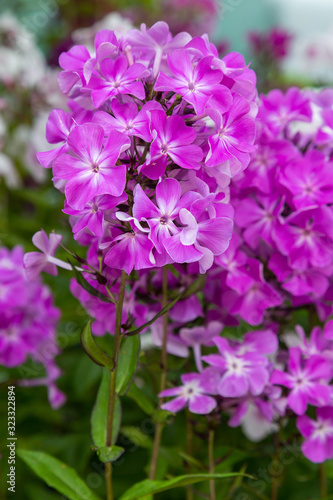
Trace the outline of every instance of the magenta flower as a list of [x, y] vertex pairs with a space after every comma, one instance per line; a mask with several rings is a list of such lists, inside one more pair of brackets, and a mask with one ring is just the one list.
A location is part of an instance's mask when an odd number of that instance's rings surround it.
[[72, 223], [73, 228], [74, 238], [79, 238], [82, 231], [87, 229], [94, 235], [101, 238], [104, 234], [104, 227], [107, 219], [114, 210], [116, 206], [127, 201], [127, 196], [124, 194], [118, 197], [107, 195], [103, 195], [97, 196], [90, 201], [83, 209], [79, 210], [72, 208], [67, 204], [65, 206], [63, 212], [72, 216], [73, 224]]
[[241, 397], [249, 393], [253, 395], [259, 395], [263, 390], [269, 380], [268, 363], [268, 359], [255, 350], [250, 348], [243, 353], [241, 351], [241, 346], [232, 347], [226, 338], [215, 337], [214, 341], [218, 348], [220, 354], [212, 354], [202, 357], [203, 360], [220, 371], [222, 376], [219, 383], [218, 391], [221, 396], [228, 397]]
[[294, 161], [287, 165], [280, 175], [280, 181], [282, 185], [286, 187], [291, 194], [291, 204], [295, 209], [299, 209], [315, 205], [333, 204], [333, 188], [331, 180], [333, 167], [332, 164], [325, 162], [325, 156], [317, 151], [316, 153]]
[[[317, 355], [325, 358], [330, 362], [331, 355], [330, 348], [331, 346], [329, 340], [325, 339], [324, 333], [320, 327], [315, 327], [311, 330], [309, 338], [306, 335], [304, 329], [299, 325], [295, 325], [295, 331], [297, 335], [297, 345], [305, 358], [309, 358], [312, 356]], [[288, 346], [293, 346], [293, 337], [287, 336], [286, 342]]]
[[188, 192], [181, 198], [181, 187], [179, 182], [175, 179], [167, 178], [156, 185], [156, 202], [157, 206], [152, 202], [144, 192], [139, 184], [134, 191], [134, 199], [133, 214], [135, 218], [142, 221], [147, 220], [150, 228], [150, 237], [158, 253], [165, 254], [164, 245], [165, 240], [172, 235], [176, 234], [180, 231], [173, 221], [178, 217], [180, 209], [185, 206], [189, 206], [198, 196], [196, 193]]
[[240, 227], [244, 229], [243, 238], [250, 248], [256, 249], [261, 240], [264, 240], [268, 244], [273, 245], [272, 234], [279, 222], [279, 216], [283, 209], [284, 203], [284, 199], [271, 196], [268, 197], [257, 195], [256, 199], [250, 198], [242, 199], [237, 205], [234, 218], [236, 224]]
[[145, 95], [144, 87], [141, 81], [137, 81], [138, 79], [148, 75], [148, 72], [144, 65], [138, 63], [128, 66], [128, 62], [125, 56], [120, 56], [114, 60], [108, 58], [104, 59], [100, 62], [100, 69], [101, 77], [92, 75], [87, 85], [86, 89], [91, 91], [91, 95], [94, 106], [98, 108], [108, 100], [118, 95], [125, 94], [130, 94], [140, 99], [144, 99]]
[[126, 182], [126, 167], [123, 165], [115, 166], [121, 152], [125, 151], [130, 145], [130, 139], [116, 131], [111, 132], [106, 143], [103, 148], [104, 131], [102, 127], [96, 124], [88, 123], [74, 128], [69, 135], [68, 144], [74, 155], [64, 154], [55, 159], [53, 170], [56, 178], [67, 180], [65, 192], [68, 203], [71, 207], [80, 210], [97, 195], [108, 194], [119, 197], [123, 193]]
[[201, 372], [203, 368], [201, 357], [201, 345], [210, 346], [214, 345], [213, 338], [220, 334], [222, 332], [223, 326], [219, 321], [211, 321], [205, 326], [198, 326], [191, 328], [184, 328], [180, 329], [179, 334], [180, 338], [184, 343], [186, 345], [192, 347], [196, 364], [197, 369]]
[[147, 112], [156, 109], [162, 109], [160, 104], [155, 101], [149, 101], [143, 106], [139, 112], [136, 104], [132, 102], [121, 104], [115, 99], [110, 104], [114, 117], [104, 111], [99, 111], [94, 115], [93, 122], [102, 126], [108, 135], [113, 129], [129, 136], [136, 136], [148, 142], [152, 140], [150, 128], [150, 123]]
[[231, 177], [243, 170], [249, 164], [250, 158], [249, 154], [256, 149], [253, 145], [255, 137], [255, 126], [254, 121], [249, 115], [250, 109], [249, 102], [239, 95], [235, 95], [229, 111], [222, 115], [221, 110], [213, 109], [207, 110], [207, 113], [215, 123], [217, 132], [209, 137], [209, 150], [206, 160], [206, 166], [213, 167], [228, 162], [227, 166], [225, 167], [224, 172]]
[[312, 207], [295, 212], [285, 219], [285, 223], [276, 227], [273, 235], [277, 246], [282, 254], [288, 256], [290, 265], [294, 269], [301, 271], [305, 270], [307, 267], [312, 266], [321, 268], [327, 266], [333, 262], [333, 248], [332, 244], [333, 232], [333, 214], [331, 209], [326, 206], [321, 206], [317, 208]]
[[240, 237], [234, 231], [229, 246], [226, 251], [215, 258], [215, 263], [227, 272], [226, 281], [227, 286], [241, 294], [249, 288], [248, 283], [248, 277], [246, 269], [248, 258], [244, 252], [239, 249], [242, 241]]
[[225, 87], [220, 85], [223, 75], [221, 71], [216, 69], [211, 69], [211, 62], [213, 58], [209, 56], [202, 59], [198, 64], [194, 66], [188, 51], [182, 49], [173, 52], [168, 55], [168, 64], [173, 76], [168, 76], [162, 72], [159, 75], [155, 84], [155, 90], [160, 91], [172, 91], [180, 95], [190, 104], [194, 107], [196, 113], [199, 115], [203, 114], [208, 103], [213, 106], [211, 100], [216, 99], [221, 105], [221, 111], [225, 111], [231, 106], [231, 92]]
[[159, 71], [161, 63], [167, 54], [175, 50], [183, 47], [192, 37], [186, 32], [179, 33], [174, 37], [172, 37], [168, 24], [162, 21], [158, 21], [151, 28], [147, 29], [145, 24], [141, 24], [141, 30], [134, 29], [129, 31], [128, 32], [126, 37], [134, 54], [142, 57], [142, 54], [153, 66], [153, 76], [156, 77]]
[[283, 256], [279, 252], [275, 252], [271, 257], [268, 264], [269, 269], [272, 270], [278, 279], [282, 287], [294, 296], [312, 295], [315, 297], [323, 297], [329, 286], [329, 277], [331, 274], [331, 268], [308, 268], [301, 271], [292, 269], [288, 263], [287, 257]]
[[[5, 248], [0, 248], [0, 364], [4, 367], [18, 367], [31, 358], [34, 363], [34, 374], [46, 372], [48, 377], [44, 378], [37, 377], [27, 380], [22, 380], [18, 383], [25, 385], [44, 385], [48, 387], [52, 377], [53, 394], [49, 401], [53, 408], [57, 408], [65, 402], [65, 397], [56, 386], [55, 381], [61, 374], [55, 363], [54, 358], [60, 352], [56, 342], [56, 325], [60, 315], [60, 311], [54, 307], [53, 298], [49, 289], [37, 278], [32, 283], [26, 279], [23, 266], [23, 259], [24, 253], [22, 247], [16, 247], [11, 251]], [[49, 241], [44, 232], [39, 232], [35, 237], [36, 243], [48, 250], [51, 255], [59, 242], [56, 234]], [[22, 376], [30, 372], [22, 370]]]
[[[147, 231], [138, 224], [132, 223], [132, 231], [116, 236], [111, 243], [106, 243], [101, 245], [101, 248], [109, 248], [105, 256], [105, 263], [111, 267], [111, 268], [125, 270], [127, 274], [130, 274], [133, 269], [137, 270], [150, 268], [154, 266], [155, 262], [152, 251], [154, 245], [148, 236]], [[128, 218], [124, 218], [121, 220], [129, 221], [134, 218], [129, 217]], [[119, 219], [119, 211], [117, 216]]]
[[[171, 331], [171, 327], [167, 337], [167, 353], [183, 358], [188, 358], [189, 354], [189, 349], [185, 342], [177, 335], [174, 335]], [[163, 344], [163, 321], [158, 320], [150, 326], [152, 343], [157, 347], [161, 348]]]
[[226, 293], [223, 298], [225, 305], [229, 310], [232, 315], [238, 314], [247, 322], [251, 325], [259, 325], [263, 320], [265, 312], [269, 309], [278, 306], [282, 303], [282, 296], [264, 279], [263, 272], [263, 265], [258, 261], [254, 259], [249, 259], [244, 273], [239, 278], [240, 282], [238, 286], [243, 293], [239, 294], [231, 291]]
[[227, 217], [220, 217], [204, 219], [206, 213], [207, 206], [209, 206], [210, 196], [193, 202], [190, 209], [182, 208], [179, 212], [179, 218], [182, 225], [182, 230], [175, 235], [165, 240], [164, 245], [168, 253], [173, 260], [178, 263], [187, 262], [199, 262], [200, 272], [204, 274], [213, 264], [214, 260], [214, 256], [223, 253], [228, 247], [232, 232], [233, 224], [232, 220]]
[[312, 117], [312, 113], [309, 99], [301, 93], [300, 89], [291, 86], [284, 95], [281, 90], [276, 89], [271, 91], [265, 96], [261, 96], [262, 102], [262, 106], [259, 111], [258, 117], [265, 122], [272, 133], [276, 136], [280, 134], [293, 120], [309, 122]]
[[316, 409], [317, 417], [316, 421], [311, 419], [307, 416], [303, 415], [297, 418], [297, 426], [305, 441], [302, 445], [302, 452], [309, 460], [315, 463], [320, 463], [333, 458], [333, 407], [329, 406]]
[[200, 162], [203, 157], [203, 152], [199, 146], [192, 144], [196, 138], [196, 132], [192, 127], [186, 126], [182, 117], [178, 116], [172, 116], [168, 118], [164, 111], [150, 111], [151, 123], [151, 131], [153, 139], [151, 146], [149, 159], [141, 169], [145, 175], [151, 179], [157, 179], [163, 175], [166, 169], [169, 158], [177, 165], [187, 169], [200, 169]]
[[107, 58], [114, 58], [117, 54], [119, 47], [119, 42], [114, 32], [110, 30], [106, 29], [98, 32], [95, 37], [94, 41], [95, 51], [95, 56], [87, 60], [84, 64], [83, 69], [83, 73], [86, 83], [89, 83], [91, 77], [95, 69], [99, 70], [101, 61]]
[[71, 113], [67, 113], [60, 109], [54, 109], [50, 113], [46, 127], [46, 135], [47, 141], [51, 144], [61, 144], [53, 150], [42, 152], [37, 154], [37, 158], [43, 167], [48, 168], [52, 166], [52, 163], [57, 156], [69, 150], [67, 143], [67, 139], [71, 129], [75, 124], [71, 117]]
[[308, 404], [319, 406], [324, 406], [328, 404], [330, 400], [330, 390], [327, 384], [332, 377], [332, 371], [329, 363], [321, 356], [314, 355], [304, 362], [302, 362], [301, 350], [295, 346], [289, 350], [288, 373], [275, 369], [270, 380], [271, 384], [283, 385], [289, 389], [288, 402], [288, 406], [298, 415], [303, 415], [306, 411]]
[[323, 330], [325, 338], [329, 340], [333, 340], [333, 320], [329, 320], [324, 326], [324, 330]]
[[188, 373], [181, 376], [182, 386], [164, 390], [159, 395], [159, 397], [175, 397], [173, 400], [163, 404], [162, 409], [175, 413], [180, 411], [188, 405], [190, 412], [198, 414], [208, 414], [215, 409], [217, 404], [215, 399], [211, 395], [217, 395], [217, 385], [219, 377], [218, 373], [213, 369], [208, 368], [199, 374], [195, 373]]
[[57, 267], [58, 259], [54, 259], [55, 252], [62, 239], [61, 235], [50, 233], [49, 238], [43, 229], [34, 235], [32, 239], [33, 244], [42, 252], [29, 252], [24, 255], [24, 265], [26, 275], [29, 280], [36, 280], [42, 271], [55, 276], [58, 274]]
[[82, 45], [78, 45], [72, 47], [69, 51], [62, 53], [59, 58], [59, 66], [64, 69], [58, 76], [58, 83], [61, 90], [64, 94], [73, 97], [77, 96], [80, 92], [84, 78], [83, 75], [83, 69], [85, 64], [91, 57], [87, 48]]

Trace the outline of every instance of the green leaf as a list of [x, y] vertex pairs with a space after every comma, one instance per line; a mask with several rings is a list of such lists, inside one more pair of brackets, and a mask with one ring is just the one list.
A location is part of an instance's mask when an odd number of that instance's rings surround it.
[[91, 359], [98, 365], [107, 367], [109, 370], [113, 370], [113, 362], [111, 358], [97, 345], [93, 338], [91, 331], [91, 322], [90, 318], [82, 330], [81, 337], [81, 343], [84, 350]]
[[17, 454], [39, 477], [45, 481], [47, 485], [53, 488], [70, 500], [101, 500], [88, 487], [84, 482], [77, 474], [75, 470], [51, 456], [45, 453], [20, 449], [18, 449]]
[[140, 350], [140, 340], [139, 336], [134, 336], [123, 339], [120, 349], [118, 361], [116, 380], [116, 392], [119, 394], [124, 394], [131, 382], [135, 374], [137, 368], [138, 358]]
[[154, 412], [153, 419], [155, 423], [162, 423], [166, 422], [169, 417], [174, 415], [173, 413], [166, 410], [164, 410], [157, 408]]
[[73, 273], [76, 280], [80, 286], [86, 290], [89, 294], [94, 296], [101, 300], [101, 301], [114, 304], [114, 301], [111, 300], [111, 297], [105, 295], [95, 288], [84, 278], [83, 273], [79, 271], [70, 263], [72, 266]]
[[141, 431], [138, 427], [130, 426], [126, 426], [121, 428], [121, 434], [122, 434], [126, 437], [133, 443], [139, 447], [150, 449], [153, 445], [153, 442], [151, 438], [145, 433]]
[[140, 389], [133, 383], [130, 387], [126, 395], [135, 401], [138, 405], [146, 414], [151, 415], [152, 415], [155, 409], [154, 405], [153, 404], [142, 390]]
[[[110, 372], [106, 369], [104, 369], [100, 386], [98, 392], [95, 405], [91, 417], [91, 431], [94, 445], [101, 448], [106, 446], [107, 420], [109, 396], [110, 382]], [[112, 444], [114, 444], [117, 438], [119, 432], [121, 420], [121, 407], [119, 398], [116, 399], [114, 414], [112, 438]]]
[[114, 445], [110, 447], [105, 446], [99, 448], [96, 450], [100, 460], [105, 463], [108, 462], [113, 462], [117, 460], [124, 452], [124, 448]]
[[200, 482], [215, 479], [215, 480], [224, 479], [241, 475], [249, 477], [248, 475], [236, 473], [226, 473], [224, 474], [202, 474], [184, 475], [164, 481], [156, 481], [148, 479], [138, 483], [129, 489], [121, 496], [120, 500], [136, 500], [150, 494], [154, 494], [176, 488], [186, 486]]

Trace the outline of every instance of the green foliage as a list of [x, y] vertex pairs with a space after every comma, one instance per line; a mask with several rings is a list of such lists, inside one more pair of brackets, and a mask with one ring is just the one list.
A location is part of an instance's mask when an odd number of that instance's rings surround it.
[[20, 458], [42, 479], [46, 482], [47, 485], [55, 489], [60, 493], [64, 495], [70, 500], [101, 500], [88, 487], [82, 479], [77, 474], [75, 470], [51, 456], [45, 453], [20, 449], [16, 451]]
[[111, 370], [113, 369], [113, 362], [111, 358], [98, 346], [92, 336], [91, 329], [91, 320], [88, 321], [82, 331], [81, 336], [81, 343], [83, 348], [86, 353], [91, 359], [93, 361], [100, 366], [104, 366]]
[[[101, 448], [106, 447], [106, 438], [107, 418], [109, 397], [110, 379], [110, 373], [106, 368], [103, 371], [101, 383], [99, 388], [95, 405], [91, 417], [91, 430], [93, 442], [96, 447]], [[121, 421], [121, 408], [120, 399], [117, 397], [115, 407], [115, 415], [113, 423], [113, 431], [112, 435], [113, 437], [112, 444], [115, 443], [119, 432]]]
[[140, 349], [140, 339], [138, 335], [132, 337], [126, 338], [122, 340], [119, 354], [117, 371], [116, 382], [116, 392], [121, 395], [125, 393], [132, 381], [134, 376], [137, 369], [138, 360]]
[[204, 481], [208, 481], [211, 479], [225, 479], [240, 475], [237, 473], [230, 473], [228, 474], [206, 474], [184, 475], [164, 481], [155, 481], [147, 479], [135, 485], [128, 490], [121, 496], [120, 500], [136, 500], [150, 494], [154, 494], [180, 487], [183, 487]]

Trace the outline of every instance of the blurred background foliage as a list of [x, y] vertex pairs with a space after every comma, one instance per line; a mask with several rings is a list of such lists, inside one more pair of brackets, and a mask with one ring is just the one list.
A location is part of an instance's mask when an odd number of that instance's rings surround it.
[[[260, 0], [225, 0], [224, 4], [217, 4], [212, 0], [157, 0], [100, 0], [96, 2], [80, 0], [0, 0], [0, 15], [10, 11], [34, 37], [47, 66], [56, 68], [58, 55], [73, 44], [72, 31], [100, 22], [108, 13], [118, 11], [136, 26], [143, 22], [149, 25], [160, 19], [168, 21], [173, 31], [188, 28], [193, 35], [208, 31], [223, 55], [226, 50], [241, 50], [258, 73], [259, 89], [264, 91], [277, 86], [283, 87], [293, 82], [300, 84], [327, 84], [332, 81], [333, 57], [328, 50], [317, 73], [313, 73], [311, 63], [304, 72], [286, 57], [296, 48], [290, 49], [292, 38], [305, 47], [312, 35], [318, 42], [318, 51], [331, 41], [332, 2], [322, 0], [315, 3], [322, 34], [305, 32], [309, 20], [304, 21], [304, 11], [311, 19], [311, 2]], [[62, 354], [57, 359], [63, 373], [58, 385], [68, 395], [68, 402], [58, 411], [50, 409], [45, 388], [17, 388], [17, 432], [19, 445], [23, 448], [45, 451], [57, 457], [73, 467], [101, 497], [105, 497], [104, 477], [99, 461], [91, 448], [90, 417], [101, 375], [101, 369], [92, 363], [80, 348], [79, 335], [87, 315], [69, 292], [69, 273], [63, 271], [57, 279], [45, 275], [45, 280], [53, 290], [56, 304], [62, 311], [58, 334]], [[21, 157], [20, 142], [11, 143], [19, 126], [33, 127], [36, 113], [40, 111], [41, 93], [35, 92], [38, 82], [26, 87], [0, 80], [0, 101], [7, 102], [0, 112], [7, 128], [0, 146], [13, 163], [19, 181], [11, 186], [0, 176], [0, 243], [9, 247], [20, 244], [28, 251], [32, 249], [31, 236], [41, 228], [63, 234], [64, 244], [82, 254], [83, 250], [74, 246], [67, 216], [62, 213], [63, 197], [52, 185], [50, 171], [44, 172], [41, 179], [26, 167], [26, 157]], [[231, 429], [222, 422], [217, 429], [216, 457], [220, 460], [215, 472], [244, 469], [258, 480], [218, 482], [218, 499], [248, 500], [257, 498], [267, 500], [270, 494], [272, 458], [275, 452], [275, 444], [271, 436], [257, 444], [249, 443], [237, 429]], [[123, 399], [123, 419], [119, 445], [126, 447], [126, 454], [116, 462], [116, 497], [130, 485], [145, 478], [143, 465], [148, 464], [153, 428], [152, 422], [130, 397]], [[203, 455], [203, 444], [207, 439], [207, 426], [204, 418], [191, 421], [183, 414], [166, 426], [160, 464], [159, 477], [163, 476], [167, 468], [170, 475], [178, 475], [185, 468], [195, 473], [207, 469], [207, 457]], [[282, 433], [287, 436], [286, 457], [281, 472], [284, 484], [281, 488], [280, 498], [294, 500], [315, 500], [318, 496], [317, 468], [302, 456], [293, 439], [294, 425], [291, 421]], [[21, 500], [58, 500], [62, 497], [43, 484], [20, 461], [17, 465], [17, 491], [15, 496]], [[10, 370], [0, 369], [0, 431], [2, 455], [5, 455], [7, 386], [23, 377], [41, 375], [29, 362], [23, 368]], [[156, 351], [142, 354], [137, 380], [137, 385], [148, 379], [150, 387], [160, 369]], [[194, 431], [193, 462], [188, 456], [184, 429], [191, 425]], [[178, 379], [183, 360], [170, 356], [171, 378]], [[184, 500], [184, 489], [178, 489], [171, 493], [157, 495], [155, 499]], [[207, 484], [194, 486], [198, 498], [207, 498]], [[0, 499], [10, 498], [3, 475], [0, 487]], [[291, 20], [289, 14], [297, 3], [301, 16]], [[308, 317], [295, 316], [293, 321], [307, 327]], [[43, 101], [43, 113], [47, 114], [55, 104]], [[327, 464], [327, 475], [333, 480], [333, 464]], [[44, 129], [40, 127], [35, 131], [42, 142]], [[106, 348], [109, 338], [98, 339]], [[178, 453], [179, 447], [185, 451], [183, 457]], [[147, 395], [155, 403], [152, 393]]]

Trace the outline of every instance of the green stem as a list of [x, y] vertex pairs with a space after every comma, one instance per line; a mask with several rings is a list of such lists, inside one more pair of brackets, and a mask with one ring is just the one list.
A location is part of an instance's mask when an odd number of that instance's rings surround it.
[[[186, 414], [186, 451], [188, 456], [193, 456], [193, 425], [192, 425], [190, 412], [187, 409]], [[186, 488], [186, 500], [194, 500], [194, 493], [192, 489], [188, 488]], [[191, 469], [190, 465], [187, 465], [186, 468], [188, 475], [191, 471]]]
[[325, 463], [321, 463], [319, 466], [319, 470], [320, 488], [320, 498], [323, 499], [327, 498], [327, 485], [326, 472], [326, 468]]
[[278, 498], [279, 480], [277, 476], [274, 476], [272, 479], [272, 485], [271, 496], [271, 500], [277, 500]]
[[[162, 371], [160, 385], [160, 393], [164, 390], [166, 386], [167, 372], [167, 338], [168, 316], [166, 312], [163, 316], [163, 335], [162, 344], [161, 359]], [[150, 470], [149, 475], [149, 479], [155, 479], [156, 475], [158, 457], [163, 427], [163, 422], [156, 422], [153, 449]], [[162, 270], [163, 274], [162, 297], [162, 307], [165, 307], [167, 304], [167, 293], [168, 289], [167, 268], [165, 265]], [[163, 402], [163, 399], [161, 398], [159, 403], [160, 407]]]
[[[113, 367], [110, 373], [110, 387], [108, 407], [106, 443], [106, 446], [112, 446], [114, 413], [116, 398], [116, 379], [118, 362], [121, 340], [121, 324], [123, 304], [124, 300], [125, 288], [127, 276], [125, 271], [122, 271], [120, 288], [118, 300], [116, 306], [116, 316], [114, 340], [113, 359]], [[107, 462], [105, 467], [105, 471], [107, 494], [107, 500], [114, 500], [112, 480], [112, 466], [111, 462]]]
[[[208, 452], [209, 460], [209, 474], [213, 474], [215, 469], [214, 450], [214, 441], [215, 433], [213, 429], [210, 429], [209, 432]], [[210, 488], [210, 499], [212, 500], [216, 500], [215, 486], [215, 482], [214, 480], [210, 480], [209, 484]]]
[[[277, 462], [278, 464], [280, 461], [281, 445], [283, 426], [283, 419], [282, 417], [279, 421], [279, 430], [277, 434], [276, 435], [276, 452], [274, 456], [274, 458]], [[272, 473], [272, 483], [271, 496], [271, 500], [277, 500], [278, 498], [278, 492], [280, 484], [281, 478], [277, 475], [273, 475]]]

